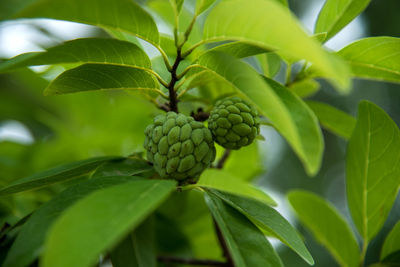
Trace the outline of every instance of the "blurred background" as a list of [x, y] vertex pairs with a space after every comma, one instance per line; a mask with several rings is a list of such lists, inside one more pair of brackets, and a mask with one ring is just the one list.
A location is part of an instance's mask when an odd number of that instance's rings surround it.
[[[36, 67], [7, 74], [0, 74], [0, 188], [17, 179], [59, 164], [101, 155], [126, 155], [142, 151], [143, 131], [145, 127], [159, 111], [144, 99], [136, 95], [122, 92], [81, 93], [69, 95], [44, 97], [42, 93], [48, 82], [59, 74], [63, 67]], [[313, 178], [307, 177], [299, 160], [282, 137], [271, 128], [263, 127], [262, 133], [266, 140], [258, 142], [251, 150], [258, 151], [252, 160], [263, 162], [254, 181], [275, 197], [279, 204], [278, 210], [299, 229], [304, 236], [314, 258], [317, 266], [337, 266], [330, 255], [296, 222], [285, 198], [285, 194], [290, 190], [302, 188], [315, 192], [331, 201], [344, 214], [349, 218], [349, 213], [346, 206], [345, 181], [345, 153], [347, 144], [343, 139], [324, 131], [325, 149], [322, 167], [318, 175]], [[0, 22], [0, 60], [9, 58], [25, 52], [40, 51], [70, 39], [98, 36], [105, 37], [105, 33], [98, 28], [74, 23], [46, 20], [20, 20]], [[326, 44], [329, 49], [338, 50], [353, 41], [368, 36], [391, 36], [400, 37], [400, 0], [373, 0], [367, 9], [341, 32]], [[354, 80], [354, 87], [351, 94], [345, 96], [339, 95], [326, 83], [321, 80], [322, 88], [311, 99], [326, 102], [356, 117], [358, 101], [364, 99], [370, 100], [385, 110], [399, 126], [400, 124], [400, 85], [362, 80]], [[6, 221], [12, 223], [27, 214], [49, 198], [61, 188], [56, 186], [48, 189], [25, 193], [6, 199], [0, 199], [0, 225]], [[319, 11], [325, 2], [321, 0], [289, 1], [291, 9], [300, 19], [306, 29], [311, 33]], [[388, 220], [379, 236], [372, 241], [367, 254], [366, 264], [377, 261], [383, 238], [400, 217], [400, 199], [398, 198]], [[296, 255], [278, 242], [274, 243], [286, 266], [309, 266]], [[159, 21], [161, 32], [170, 33], [170, 30], [164, 23]], [[284, 72], [284, 65], [277, 76], [280, 80]], [[150, 55], [154, 54], [153, 50], [143, 43]]]

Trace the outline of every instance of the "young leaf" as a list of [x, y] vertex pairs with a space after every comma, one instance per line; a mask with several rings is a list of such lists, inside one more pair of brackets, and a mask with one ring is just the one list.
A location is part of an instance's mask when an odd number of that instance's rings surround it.
[[170, 2], [173, 7], [176, 11], [176, 15], [180, 15], [179, 14], [182, 8], [183, 3], [184, 5], [184, 0], [170, 0]]
[[214, 51], [227, 53], [228, 54], [234, 57], [238, 58], [242, 58], [249, 57], [255, 55], [264, 53], [271, 52], [271, 50], [241, 41], [235, 41], [237, 42], [232, 42], [218, 46], [209, 50], [205, 51], [205, 53]]
[[124, 41], [120, 41], [115, 39], [89, 38], [68, 41], [60, 45], [48, 49], [44, 52], [33, 52], [19, 55], [9, 60], [0, 63], [0, 72], [8, 71], [29, 66], [46, 65], [73, 63], [98, 63], [105, 64], [126, 65], [132, 67], [144, 68], [151, 69], [151, 64], [150, 60], [143, 50], [136, 45], [132, 43]]
[[[236, 40], [246, 42], [267, 49], [276, 49], [297, 59], [305, 59], [310, 62], [324, 74], [339, 85], [341, 91], [346, 92], [350, 86], [350, 82], [347, 67], [340, 59], [325, 52], [316, 41], [307, 36], [296, 19], [290, 13], [284, 6], [274, 1], [256, 0], [251, 1], [239, 0], [234, 0], [230, 1], [221, 1], [210, 13], [204, 27], [204, 37], [205, 41], [231, 40]], [[278, 20], [281, 27], [275, 27]]]
[[202, 13], [210, 7], [215, 1], [216, 0], [197, 0], [196, 3], [195, 13], [198, 15]]
[[246, 216], [259, 227], [266, 230], [272, 234], [293, 250], [309, 264], [313, 266], [314, 261], [311, 255], [305, 246], [300, 236], [297, 232], [284, 217], [283, 217], [274, 209], [269, 206], [257, 201], [250, 199], [232, 195], [215, 190], [210, 190], [208, 194], [214, 195], [221, 199]]
[[267, 77], [273, 79], [279, 71], [281, 67], [281, 59], [278, 54], [274, 53], [266, 53], [264, 54], [259, 55], [255, 58], [257, 58], [263, 71], [261, 72]]
[[39, 208], [38, 210], [34, 212], [27, 222], [23, 226], [20, 232], [12, 246], [3, 265], [5, 267], [23, 267], [28, 266], [33, 263], [36, 258], [42, 253], [46, 234], [53, 223], [66, 209], [80, 199], [93, 192], [107, 187], [140, 179], [139, 177], [125, 176], [119, 176], [117, 177], [111, 176], [109, 177], [101, 177], [91, 179], [70, 187]]
[[72, 93], [84, 91], [107, 90], [134, 90], [155, 91], [159, 91], [159, 85], [157, 80], [149, 73], [143, 70], [130, 67], [122, 66], [98, 64], [85, 64], [66, 71], [61, 74], [54, 80], [50, 84], [44, 91], [44, 95], [54, 95]]
[[222, 234], [224, 240], [234, 263], [236, 267], [274, 267], [283, 266], [279, 257], [265, 236], [242, 214], [226, 204], [216, 196], [211, 194], [205, 193], [205, 198], [208, 206]]
[[353, 220], [364, 242], [368, 242], [376, 235], [383, 225], [392, 206], [398, 192], [400, 184], [400, 133], [399, 129], [395, 123], [384, 111], [374, 104], [363, 100], [359, 105], [357, 121], [355, 128], [348, 144], [346, 164], [347, 196], [349, 206]]
[[338, 55], [342, 56], [350, 65], [353, 76], [362, 78], [395, 82], [400, 82], [400, 38], [390, 37], [370, 37], [355, 42], [347, 46], [338, 52]]
[[326, 0], [326, 1], [318, 16], [315, 27], [315, 33], [321, 33], [326, 32], [327, 36], [326, 40], [328, 40], [339, 32], [343, 28], [355, 18], [367, 7], [371, 0]]
[[396, 252], [400, 252], [400, 221], [398, 221], [386, 238], [383, 245], [380, 257], [381, 260], [383, 260], [388, 256]]
[[246, 197], [255, 199], [269, 205], [276, 206], [276, 202], [267, 194], [251, 184], [242, 180], [223, 170], [209, 169], [203, 172], [198, 182], [194, 185], [185, 186], [187, 189], [192, 188], [198, 187], [202, 187], [212, 189], [216, 189], [234, 194], [239, 195]]
[[355, 237], [349, 225], [336, 209], [336, 208], [322, 198], [312, 193], [304, 191], [291, 191], [288, 195], [289, 201], [301, 222], [312, 232], [314, 236], [321, 244], [325, 246], [341, 266], [352, 267], [359, 267], [359, 248]]
[[45, 246], [46, 250], [41, 260], [43, 267], [57, 266], [61, 267], [66, 266], [85, 267], [93, 265], [100, 255], [105, 250], [112, 247], [124, 236], [137, 226], [162, 203], [175, 188], [175, 181], [167, 180], [143, 180], [139, 181], [135, 181], [97, 191], [79, 201], [71, 207], [55, 222], [48, 235]]
[[313, 95], [319, 90], [320, 86], [320, 85], [316, 80], [312, 79], [304, 79], [290, 84], [288, 88], [294, 93], [300, 97], [305, 98]]
[[112, 1], [104, 0], [87, 0], [83, 1], [77, 0], [44, 0], [42, 1], [36, 1], [13, 16], [13, 18], [45, 18], [70, 21], [94, 25], [96, 26], [118, 30], [132, 34], [153, 44], [159, 44], [159, 35], [156, 24], [150, 15], [134, 1], [126, 0], [116, 0]]
[[342, 111], [331, 106], [321, 102], [311, 101], [306, 101], [307, 105], [312, 109], [319, 120], [321, 125], [328, 130], [342, 137], [347, 140], [350, 138], [356, 123], [356, 119], [350, 115]]
[[215, 52], [211, 52], [205, 54], [199, 58], [199, 65], [211, 71], [244, 95], [257, 106], [261, 113], [270, 119], [270, 120], [277, 129], [286, 139], [303, 162], [306, 170], [309, 175], [314, 175], [319, 171], [323, 149], [323, 141], [321, 132], [316, 117], [303, 101], [292, 93], [286, 88], [276, 82], [267, 78], [263, 79], [257, 72], [248, 65], [226, 54]]
[[20, 192], [39, 188], [50, 185], [55, 183], [62, 182], [87, 174], [94, 170], [99, 166], [106, 162], [117, 160], [122, 160], [124, 157], [114, 157], [108, 156], [106, 157], [98, 157], [75, 162], [66, 164], [35, 174], [31, 176], [20, 179], [14, 182], [8, 186], [0, 190], [0, 196], [7, 195]]

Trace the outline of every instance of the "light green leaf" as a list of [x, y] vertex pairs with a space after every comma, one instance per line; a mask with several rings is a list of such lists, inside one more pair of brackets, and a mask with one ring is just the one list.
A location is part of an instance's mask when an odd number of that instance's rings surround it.
[[311, 101], [306, 101], [307, 105], [312, 109], [319, 120], [321, 125], [328, 130], [337, 135], [347, 140], [350, 138], [356, 123], [356, 119], [350, 115], [334, 107], [327, 104], [321, 102]]
[[274, 53], [266, 53], [264, 54], [258, 55], [257, 58], [263, 71], [263, 73], [266, 77], [270, 78], [274, 78], [279, 71], [281, 67], [281, 59], [278, 54]]
[[144, 70], [123, 66], [99, 64], [85, 64], [66, 71], [61, 74], [54, 80], [50, 84], [44, 91], [44, 95], [54, 95], [79, 92], [84, 91], [107, 90], [132, 90], [155, 91], [159, 91], [159, 85], [157, 80], [150, 74]]
[[398, 221], [386, 238], [383, 245], [380, 257], [381, 260], [383, 260], [388, 256], [395, 252], [396, 252], [400, 251], [400, 221]]
[[320, 86], [320, 85], [316, 80], [312, 79], [304, 79], [290, 84], [288, 88], [294, 93], [300, 97], [305, 98], [313, 95], [319, 90]]
[[215, 1], [216, 0], [197, 0], [196, 3], [195, 13], [198, 15], [202, 13], [210, 7]]
[[315, 33], [321, 33], [326, 32], [327, 36], [326, 40], [328, 40], [339, 32], [343, 28], [355, 18], [367, 7], [371, 0], [326, 0], [326, 1], [318, 16], [315, 27]]
[[169, 180], [143, 180], [139, 181], [135, 181], [97, 191], [79, 201], [71, 207], [55, 222], [48, 234], [45, 247], [46, 249], [41, 261], [43, 267], [48, 267], [56, 266], [61, 267], [65, 266], [86, 267], [94, 264], [102, 252], [112, 247], [137, 226], [159, 206], [175, 188], [175, 181]]
[[255, 55], [270, 52], [272, 51], [256, 45], [249, 44], [245, 42], [241, 41], [235, 41], [237, 42], [232, 42], [221, 45], [206, 51], [204, 53], [217, 51], [218, 52], [223, 52], [237, 58], [243, 58]]
[[140, 179], [139, 177], [127, 176], [119, 176], [117, 177], [111, 176], [109, 177], [104, 177], [94, 178], [80, 183], [70, 187], [58, 195], [35, 211], [26, 223], [22, 227], [8, 254], [3, 266], [6, 267], [22, 267], [29, 266], [43, 251], [43, 247], [46, 235], [50, 227], [53, 223], [67, 208], [80, 199], [93, 192], [100, 189], [119, 184]]
[[[347, 92], [350, 87], [350, 81], [347, 67], [339, 58], [329, 54], [321, 48], [318, 42], [307, 36], [297, 21], [287, 8], [274, 1], [256, 0], [252, 1], [240, 0], [233, 0], [229, 1], [221, 1], [210, 13], [204, 27], [204, 34], [203, 38], [207, 41], [235, 40], [244, 42], [268, 49], [275, 49], [283, 53], [291, 56], [299, 60], [304, 59], [310, 62], [327, 77], [339, 85], [341, 92]], [[280, 27], [275, 25], [279, 21]]]
[[359, 105], [357, 123], [349, 142], [347, 150], [346, 168], [347, 190], [347, 199], [353, 220], [364, 242], [368, 242], [376, 235], [383, 225], [392, 206], [398, 192], [400, 184], [400, 132], [396, 124], [384, 111], [374, 104], [363, 100]]
[[305, 246], [300, 236], [297, 232], [284, 217], [283, 217], [274, 209], [269, 206], [257, 201], [228, 194], [214, 190], [210, 190], [209, 193], [215, 195], [249, 218], [254, 223], [261, 228], [266, 230], [272, 234], [292, 249], [309, 264], [313, 266], [314, 261], [311, 255]]
[[264, 203], [275, 206], [278, 204], [274, 201], [271, 197], [261, 190], [249, 183], [237, 178], [228, 172], [223, 170], [212, 169], [208, 169], [203, 172], [198, 182], [194, 185], [189, 185], [183, 188], [188, 189], [199, 187], [211, 189], [215, 189], [246, 197], [255, 199]]
[[314, 236], [320, 243], [326, 247], [340, 265], [346, 267], [359, 267], [359, 248], [355, 237], [349, 225], [336, 209], [336, 208], [322, 198], [310, 192], [295, 190], [297, 191], [291, 191], [288, 195], [289, 202], [294, 209], [301, 222], [312, 232]]
[[225, 203], [214, 195], [205, 193], [206, 202], [221, 232], [222, 236], [231, 255], [235, 266], [238, 267], [276, 267], [283, 266], [279, 257], [267, 239], [256, 226], [255, 226], [243, 215]]
[[155, 44], [159, 44], [159, 34], [155, 23], [150, 15], [134, 1], [128, 0], [116, 0], [112, 1], [106, 0], [87, 0], [83, 1], [77, 0], [43, 0], [41, 1], [36, 1], [27, 6], [22, 10], [13, 15], [13, 18], [45, 18], [78, 22], [121, 31], [129, 33], [141, 38], [151, 43]]
[[318, 171], [320, 167], [323, 150], [323, 143], [322, 134], [316, 118], [314, 114], [302, 100], [280, 84], [268, 78], [263, 79], [256, 71], [247, 64], [225, 54], [216, 52], [211, 52], [205, 54], [199, 58], [199, 65], [211, 71], [216, 75], [223, 79], [257, 106], [261, 113], [267, 117], [275, 127], [286, 139], [303, 162], [306, 170], [309, 175], [315, 175]]
[[19, 55], [9, 60], [0, 63], [0, 72], [8, 71], [29, 66], [46, 65], [73, 63], [95, 63], [119, 65], [124, 65], [132, 67], [144, 68], [151, 69], [151, 64], [150, 60], [143, 50], [133, 43], [112, 39], [90, 38], [86, 38], [84, 39], [78, 39], [66, 42], [62, 44], [48, 49], [44, 52], [33, 52]]
[[36, 189], [56, 183], [66, 181], [83, 175], [88, 174], [104, 163], [115, 160], [122, 160], [124, 157], [116, 157], [108, 156], [106, 157], [98, 157], [75, 162], [62, 165], [56, 167], [33, 175], [28, 177], [23, 178], [16, 181], [4, 188], [0, 189], [0, 196], [2, 196], [20, 192], [28, 190]]
[[184, 5], [184, 0], [170, 0], [171, 4], [176, 11], [177, 16], [180, 12], [182, 8], [183, 3]]
[[390, 37], [372, 37], [368, 38], [362, 39], [351, 44], [339, 51], [338, 54], [347, 61], [351, 68], [353, 76], [362, 78], [395, 82], [400, 82], [400, 38]]

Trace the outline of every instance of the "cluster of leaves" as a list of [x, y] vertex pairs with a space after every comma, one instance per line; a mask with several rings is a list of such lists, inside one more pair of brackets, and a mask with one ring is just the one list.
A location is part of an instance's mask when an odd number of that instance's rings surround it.
[[[336, 52], [326, 50], [323, 45], [367, 7], [369, 0], [326, 1], [319, 15], [313, 37], [308, 36], [291, 13], [285, 0], [177, 1], [150, 0], [143, 4], [128, 0], [58, 0], [22, 1], [17, 4], [0, 3], [0, 19], [45, 18], [77, 22], [98, 26], [114, 38], [88, 38], [72, 40], [39, 52], [26, 53], [0, 63], [0, 73], [38, 65], [62, 65], [66, 69], [46, 87], [44, 94], [48, 96], [86, 91], [111, 90], [137, 91], [159, 110], [191, 111], [200, 107], [207, 112], [218, 98], [234, 94], [241, 96], [257, 107], [266, 124], [277, 130], [286, 140], [302, 162], [307, 173], [313, 177], [320, 169], [324, 147], [321, 126], [349, 141], [347, 156], [347, 197], [352, 217], [364, 244], [360, 251], [355, 235], [340, 214], [326, 201], [308, 192], [293, 191], [289, 195], [289, 200], [301, 220], [342, 266], [359, 266], [364, 260], [368, 245], [382, 227], [397, 195], [400, 184], [400, 135], [398, 127], [385, 112], [370, 102], [361, 102], [357, 119], [324, 103], [305, 100], [319, 89], [317, 78], [328, 79], [340, 94], [351, 90], [351, 77], [400, 82], [400, 39], [392, 37], [376, 37], [359, 40]], [[247, 181], [253, 177], [258, 166], [250, 156], [243, 160], [236, 151], [230, 160], [236, 163], [223, 169], [210, 169], [205, 171], [197, 184], [178, 188], [174, 181], [158, 179], [149, 163], [137, 155], [126, 157], [98, 157], [65, 165], [15, 181], [0, 190], [0, 196], [41, 188], [63, 182], [67, 188], [35, 211], [0, 233], [3, 266], [28, 266], [39, 259], [42, 266], [92, 266], [102, 255], [110, 258], [114, 266], [155, 266], [157, 262], [206, 263], [210, 265], [253, 266], [282, 266], [282, 262], [265, 235], [276, 237], [310, 264], [315, 263], [296, 230], [271, 206], [276, 204], [267, 194]], [[399, 260], [400, 228], [398, 223], [386, 239], [381, 256], [383, 267]], [[157, 49], [159, 56], [150, 59], [138, 38], [147, 42]], [[171, 30], [172, 35], [160, 34], [154, 18], [161, 19]], [[281, 83], [274, 79], [283, 61], [286, 65], [286, 81]], [[216, 260], [194, 261], [176, 256], [212, 258]], [[255, 65], [247, 64], [242, 58], [254, 58]], [[301, 63], [303, 67], [297, 73], [292, 66]], [[143, 113], [138, 111], [134, 119], [141, 120]], [[257, 153], [253, 146], [243, 150]], [[223, 258], [219, 249], [223, 250], [226, 262], [218, 261]]]

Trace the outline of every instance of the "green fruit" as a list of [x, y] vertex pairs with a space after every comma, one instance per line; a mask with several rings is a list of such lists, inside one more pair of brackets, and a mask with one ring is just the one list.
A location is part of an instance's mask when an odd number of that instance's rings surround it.
[[255, 107], [239, 97], [228, 97], [217, 102], [210, 114], [208, 122], [208, 127], [211, 131], [216, 142], [223, 147], [236, 150], [244, 146], [250, 145], [259, 133], [260, 129], [260, 121], [257, 110]]
[[200, 122], [196, 121], [191, 117], [173, 112], [169, 112], [165, 115], [159, 115], [154, 118], [154, 123], [148, 126], [145, 131], [145, 137], [144, 147], [147, 152], [147, 159], [154, 164], [154, 168], [162, 178], [181, 180], [190, 179], [193, 183], [207, 167], [208, 168], [215, 158], [216, 152], [211, 132]]

